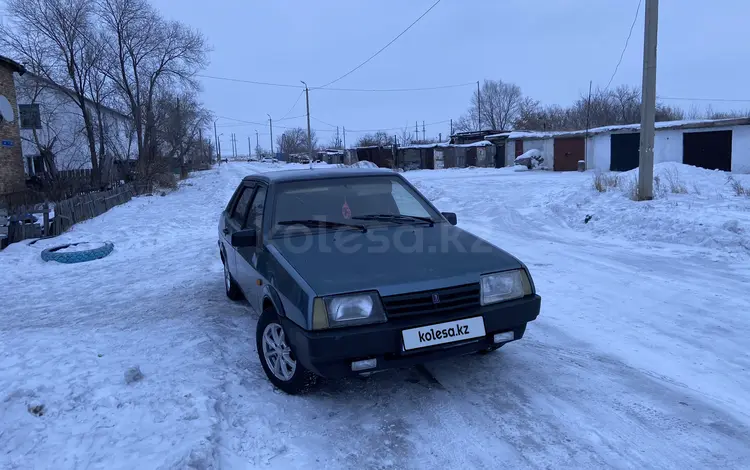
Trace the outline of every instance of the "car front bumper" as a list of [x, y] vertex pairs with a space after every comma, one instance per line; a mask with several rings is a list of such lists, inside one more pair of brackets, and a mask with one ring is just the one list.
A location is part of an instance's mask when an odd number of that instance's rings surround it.
[[[536, 319], [540, 311], [541, 299], [537, 294], [516, 300], [443, 315], [424, 315], [395, 319], [379, 324], [321, 331], [306, 331], [290, 320], [283, 318], [282, 323], [298, 361], [305, 367], [318, 375], [329, 378], [350, 376], [393, 368], [410, 366], [444, 358], [463, 355], [483, 350], [495, 345], [493, 338], [495, 334], [513, 331], [515, 341], [523, 337], [527, 323]], [[481, 337], [413, 350], [403, 350], [402, 330], [474, 317], [484, 317], [485, 335]], [[351, 368], [351, 362], [366, 359], [376, 359], [378, 364], [375, 368], [354, 372]]]

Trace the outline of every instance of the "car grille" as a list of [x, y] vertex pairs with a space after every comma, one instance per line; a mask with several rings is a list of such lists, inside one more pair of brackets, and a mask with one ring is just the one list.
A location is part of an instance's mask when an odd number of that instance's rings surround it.
[[[382, 299], [388, 318], [399, 318], [429, 314], [443, 313], [450, 313], [480, 307], [480, 287], [477, 283], [466, 285], [441, 289], [389, 296]], [[433, 293], [440, 297], [437, 303], [433, 303]]]

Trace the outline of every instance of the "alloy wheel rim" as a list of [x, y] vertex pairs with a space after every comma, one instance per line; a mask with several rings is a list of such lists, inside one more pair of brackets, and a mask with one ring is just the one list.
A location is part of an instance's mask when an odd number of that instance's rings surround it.
[[296, 361], [292, 355], [291, 348], [287, 345], [285, 335], [281, 326], [277, 323], [270, 323], [265, 327], [262, 338], [262, 345], [263, 355], [269, 368], [276, 378], [285, 382], [291, 380], [296, 370]]

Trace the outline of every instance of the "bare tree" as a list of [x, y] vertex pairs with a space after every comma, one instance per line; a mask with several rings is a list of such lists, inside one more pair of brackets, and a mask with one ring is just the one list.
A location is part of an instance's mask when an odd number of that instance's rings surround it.
[[31, 72], [42, 76], [60, 87], [60, 91], [64, 93], [76, 104], [82, 115], [92, 169], [92, 181], [99, 181], [99, 161], [97, 153], [97, 138], [89, 104], [95, 101], [96, 96], [89, 96], [91, 71], [98, 66], [99, 55], [91, 52], [103, 46], [96, 43], [91, 15], [93, 8], [92, 0], [8, 0], [7, 5], [12, 27], [3, 29], [0, 38], [0, 45], [9, 48], [21, 61], [26, 63]]
[[327, 148], [334, 149], [343, 149], [343, 145], [341, 136], [337, 134], [334, 134], [329, 141], [328, 145], [327, 143]]
[[[304, 153], [308, 153], [308, 139], [307, 130], [300, 127], [286, 130], [283, 134], [277, 137], [276, 144], [280, 152], [287, 154]], [[313, 149], [317, 148], [317, 137], [314, 130], [311, 134], [312, 145]]]
[[402, 129], [399, 137], [399, 141], [400, 145], [405, 146], [409, 145], [413, 143], [414, 139], [412, 135], [411, 129], [408, 125]]
[[190, 91], [178, 94], [166, 90], [158, 98], [155, 106], [156, 112], [155, 124], [157, 128], [160, 143], [162, 148], [160, 154], [168, 158], [174, 159], [179, 162], [183, 179], [187, 175], [186, 157], [194, 152], [200, 145], [200, 130], [207, 127], [211, 119], [211, 115], [198, 101], [196, 94]]
[[193, 75], [207, 63], [208, 48], [202, 35], [180, 23], [163, 19], [147, 0], [98, 0], [98, 15], [102, 22], [103, 34], [112, 52], [107, 69], [108, 76], [116, 85], [125, 102], [134, 121], [139, 161], [145, 170], [158, 156], [158, 142], [155, 108], [159, 90], [166, 86], [196, 89], [197, 85]]
[[367, 134], [358, 139], [356, 146], [360, 147], [379, 146], [388, 146], [392, 145], [392, 141], [391, 137], [385, 131], [379, 131], [373, 134]]
[[512, 83], [507, 83], [500, 80], [484, 80], [480, 92], [474, 91], [467, 112], [455, 122], [454, 127], [459, 131], [479, 130], [487, 128], [497, 130], [509, 130], [520, 116], [523, 104], [523, 95], [519, 86]]

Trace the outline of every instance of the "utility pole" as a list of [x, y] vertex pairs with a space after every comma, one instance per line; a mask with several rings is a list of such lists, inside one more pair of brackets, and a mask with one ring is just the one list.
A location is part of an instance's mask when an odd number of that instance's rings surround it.
[[340, 142], [341, 144], [339, 130], [339, 126], [337, 126], [336, 142], [336, 146], [339, 147], [340, 147]]
[[248, 137], [248, 160], [250, 160], [252, 155], [251, 137], [249, 135]]
[[452, 136], [454, 132], [453, 127], [453, 121], [454, 120], [450, 119], [450, 135]]
[[269, 118], [270, 136], [271, 144], [271, 156], [274, 157], [273, 140], [273, 134], [272, 119], [270, 115], [270, 114], [267, 113], [267, 114]]
[[422, 129], [423, 139], [421, 140], [426, 141], [426, 136], [425, 121], [423, 121], [423, 131]]
[[439, 140], [437, 141], [442, 142], [442, 133], [439, 133]]
[[654, 153], [656, 90], [657, 43], [658, 31], [658, 0], [646, 0], [645, 12], [644, 55], [642, 89], [641, 118], [640, 146], [639, 155], [639, 200], [653, 200], [653, 175]]
[[419, 140], [419, 134], [418, 123], [419, 122], [415, 121], [415, 140]]
[[201, 160], [203, 163], [205, 156], [205, 143], [202, 136], [202, 129], [199, 128], [199, 136], [200, 146]]
[[217, 126], [216, 125], [218, 118], [214, 121], [215, 143], [216, 141], [216, 153], [217, 161], [220, 165], [220, 158], [218, 142]]
[[344, 126], [343, 128], [343, 144], [345, 150], [346, 148], [346, 131]]
[[586, 118], [586, 131], [585, 136], [584, 157], [585, 165], [588, 165], [588, 142], [590, 123], [590, 110], [592, 89], [592, 85], [593, 81], [590, 81], [589, 91], [587, 103]]
[[477, 100], [478, 122], [478, 131], [481, 131], [481, 98], [480, 87], [480, 83], [481, 82], [477, 81]]
[[311, 136], [310, 114], [309, 97], [309, 89], [307, 85], [304, 81], [300, 82], [305, 86], [306, 104], [307, 117], [308, 141], [308, 148], [310, 163], [310, 169], [314, 168], [313, 167], [313, 152]]
[[260, 149], [259, 142], [259, 135], [257, 129], [255, 130], [256, 136], [256, 156], [260, 161], [260, 156], [258, 153], [259, 147]]

